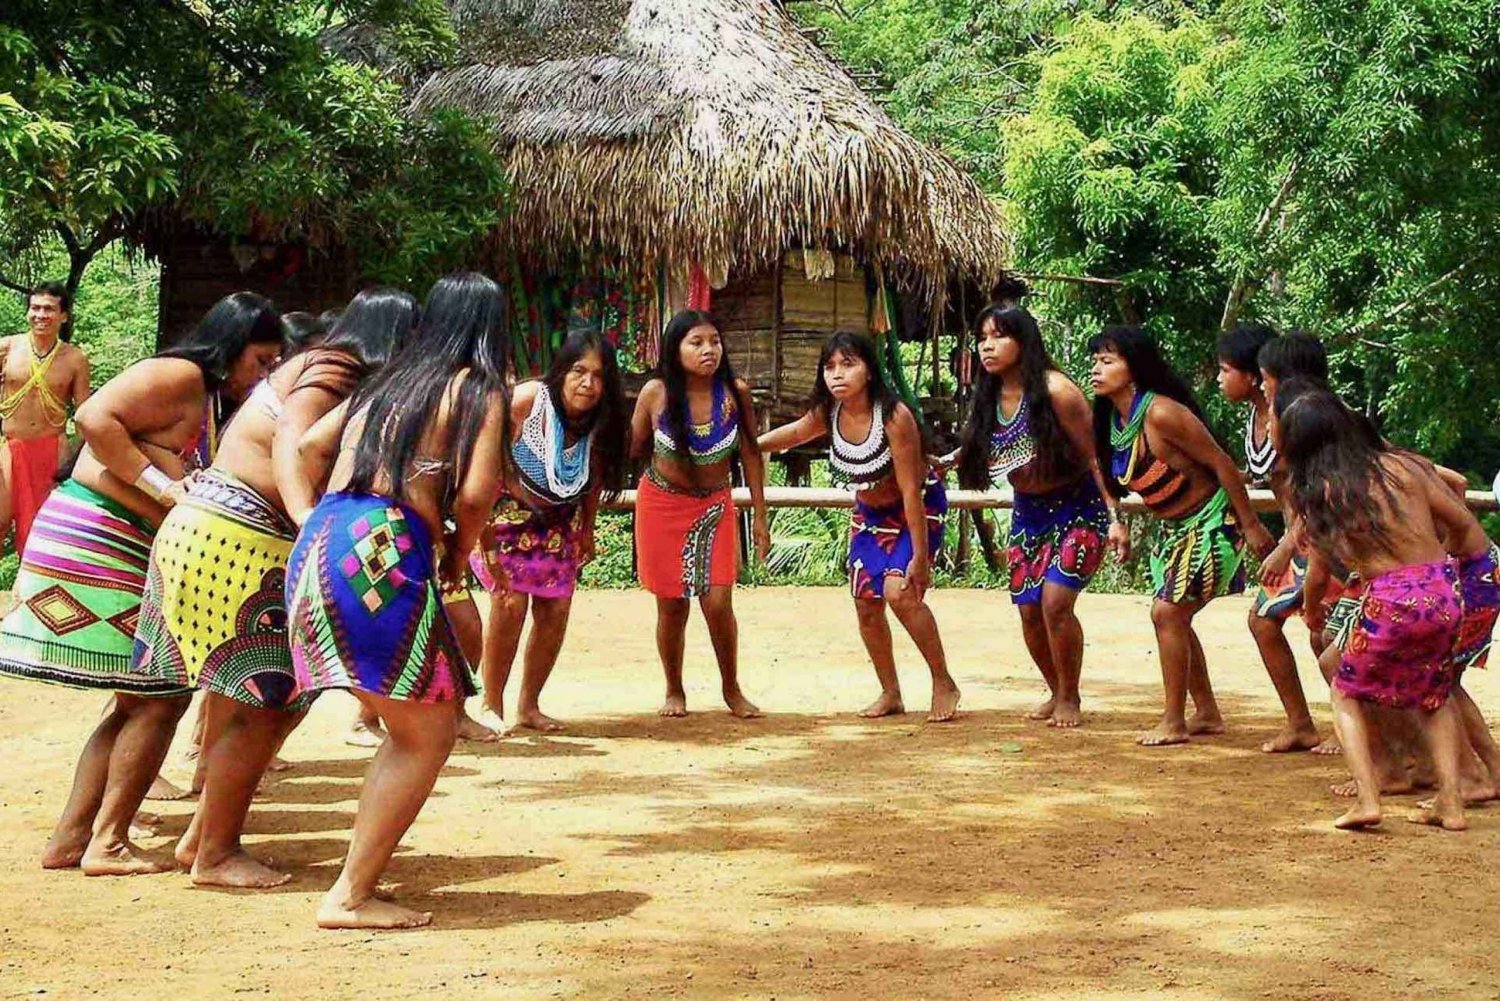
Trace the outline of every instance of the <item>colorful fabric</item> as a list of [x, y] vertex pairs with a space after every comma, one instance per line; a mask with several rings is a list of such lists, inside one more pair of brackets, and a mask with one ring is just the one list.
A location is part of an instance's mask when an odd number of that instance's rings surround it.
[[1368, 581], [1357, 619], [1332, 684], [1348, 697], [1401, 709], [1438, 709], [1445, 703], [1458, 676], [1450, 661], [1459, 635], [1463, 612], [1455, 561], [1450, 560], [1400, 567]]
[[687, 491], [669, 483], [650, 467], [638, 483], [635, 519], [635, 537], [639, 577], [643, 586], [657, 597], [686, 598], [704, 596], [712, 586], [733, 586], [738, 574], [738, 535], [735, 506], [728, 486], [708, 491]]
[[[851, 591], [856, 599], [878, 599], [883, 597], [886, 577], [892, 575], [904, 577], [913, 556], [913, 541], [903, 505], [899, 500], [892, 505], [876, 507], [856, 498], [851, 521], [848, 563]], [[934, 558], [942, 543], [948, 501], [943, 482], [930, 473], [923, 488], [923, 505], [925, 514], [929, 557]]]
[[1329, 638], [1330, 645], [1341, 651], [1346, 649], [1358, 619], [1365, 586], [1359, 578], [1352, 576], [1342, 586], [1330, 585], [1331, 598], [1325, 600], [1325, 633]]
[[591, 473], [592, 432], [581, 437], [571, 446], [566, 445], [567, 430], [561, 415], [554, 406], [550, 390], [542, 383], [512, 447], [512, 457], [523, 484], [530, 492], [555, 504], [565, 504], [578, 498], [588, 489]]
[[1278, 454], [1267, 427], [1265, 436], [1260, 442], [1256, 441], [1256, 410], [1251, 406], [1244, 433], [1244, 445], [1247, 475], [1252, 485], [1264, 485], [1269, 481], [1278, 459]]
[[1156, 598], [1174, 604], [1200, 603], [1225, 595], [1242, 593], [1245, 587], [1244, 541], [1225, 491], [1221, 487], [1194, 513], [1179, 519], [1162, 519], [1156, 522], [1150, 559], [1150, 570]]
[[841, 404], [835, 404], [830, 415], [829, 424], [830, 445], [828, 455], [831, 479], [835, 485], [853, 491], [871, 489], [893, 474], [893, 460], [891, 448], [885, 428], [885, 417], [882, 403], [878, 399], [873, 403], [869, 430], [862, 442], [852, 443], [845, 439], [840, 429]]
[[1023, 394], [1016, 412], [1008, 420], [1004, 415], [997, 399], [996, 408], [996, 426], [990, 437], [988, 465], [990, 481], [994, 487], [1003, 488], [1009, 485], [1010, 474], [1030, 464], [1036, 457], [1035, 439], [1030, 428], [1029, 411], [1030, 405], [1028, 397]]
[[61, 448], [64, 440], [62, 434], [31, 439], [9, 439], [4, 443], [10, 459], [9, 482], [12, 518], [15, 529], [15, 552], [23, 553], [34, 521], [43, 504], [55, 486]]
[[740, 423], [736, 395], [724, 379], [714, 379], [709, 421], [695, 425], [688, 413], [686, 452], [681, 450], [661, 419], [657, 421], [653, 438], [655, 454], [697, 465], [711, 465], [728, 460], [737, 448], [740, 430]]
[[286, 631], [286, 568], [296, 534], [295, 526], [261, 495], [225, 471], [212, 468], [200, 474], [183, 501], [171, 509], [158, 531], [152, 550], [135, 643], [133, 669], [143, 675], [153, 675], [180, 687], [198, 687], [258, 708], [302, 710], [308, 701], [293, 699], [296, 683]]
[[1500, 609], [1500, 547], [1492, 545], [1488, 550], [1460, 559], [1458, 569], [1463, 610], [1463, 618], [1454, 654], [1454, 662], [1459, 669], [1482, 668], [1486, 666]]
[[1257, 591], [1253, 604], [1254, 613], [1260, 617], [1279, 621], [1301, 613], [1303, 605], [1304, 586], [1307, 573], [1308, 559], [1304, 552], [1298, 551], [1292, 557], [1286, 570], [1268, 582], [1263, 582]]
[[154, 530], [149, 523], [109, 498], [69, 478], [53, 491], [37, 515], [14, 588], [18, 603], [0, 624], [0, 674], [80, 688], [119, 691], [137, 695], [178, 695], [186, 691], [179, 683], [134, 670], [132, 654]]
[[287, 629], [299, 695], [335, 688], [355, 689], [388, 698], [429, 703], [450, 702], [474, 693], [470, 670], [444, 609], [437, 580], [435, 551], [426, 524], [409, 507], [378, 495], [336, 492], [325, 495], [303, 526], [291, 553], [287, 574]]
[[491, 594], [497, 589], [486, 559], [486, 555], [507, 573], [511, 590], [543, 598], [570, 598], [575, 590], [579, 571], [576, 521], [577, 505], [561, 505], [532, 510], [508, 496], [502, 496], [490, 521], [491, 537], [488, 555], [476, 551], [470, 558], [470, 567], [480, 584]]
[[1093, 479], [1086, 477], [1055, 490], [1038, 494], [1016, 491], [1008, 545], [1009, 588], [1013, 603], [1020, 605], [1040, 603], [1046, 582], [1077, 590], [1085, 589], [1103, 559], [1108, 532], [1108, 512]]

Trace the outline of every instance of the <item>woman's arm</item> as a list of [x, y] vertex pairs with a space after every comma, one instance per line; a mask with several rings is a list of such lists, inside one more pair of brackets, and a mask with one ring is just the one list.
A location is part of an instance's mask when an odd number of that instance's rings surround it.
[[656, 405], [663, 395], [665, 385], [658, 379], [652, 379], [644, 385], [638, 397], [631, 421], [629, 455], [632, 462], [638, 462], [649, 457], [651, 452], [656, 410]]
[[1264, 558], [1274, 549], [1275, 543], [1251, 505], [1240, 471], [1232, 459], [1218, 445], [1204, 424], [1184, 406], [1170, 399], [1159, 398], [1153, 404], [1147, 418], [1147, 431], [1181, 451], [1186, 457], [1211, 471], [1228, 496], [1247, 543], [1257, 556]]
[[909, 409], [903, 404], [897, 408], [888, 423], [886, 431], [891, 448], [896, 481], [901, 493], [904, 513], [912, 541], [913, 555], [907, 570], [907, 579], [920, 599], [931, 584], [931, 569], [925, 509], [922, 496], [927, 470], [922, 448], [920, 431]]
[[284, 508], [295, 523], [300, 525], [315, 506], [322, 491], [324, 479], [308, 480], [301, 459], [300, 444], [304, 434], [341, 403], [348, 393], [342, 395], [330, 386], [343, 386], [352, 391], [356, 382], [343, 366], [314, 362], [303, 369], [283, 400], [282, 410], [274, 431], [271, 452], [273, 478]]
[[1092, 410], [1082, 392], [1069, 378], [1055, 371], [1048, 378], [1050, 397], [1060, 427], [1074, 450], [1087, 464], [1090, 473], [1108, 509], [1108, 548], [1121, 563], [1129, 559], [1130, 552], [1130, 533], [1122, 518], [1120, 501], [1109, 492], [1097, 454], [1093, 433]]
[[[450, 588], [463, 582], [470, 554], [474, 551], [487, 524], [502, 482], [506, 448], [503, 432], [506, 421], [504, 393], [492, 392], [486, 402], [486, 417], [478, 433], [463, 479], [455, 492], [450, 513], [455, 527], [447, 542], [439, 575]], [[449, 394], [456, 398], [458, 383], [456, 379]], [[456, 419], [456, 411], [450, 408], [448, 420]]]
[[[321, 417], [299, 437], [296, 448], [297, 466], [296, 476], [299, 481], [312, 485], [311, 492], [315, 496], [327, 480], [337, 457], [349, 410], [349, 401], [345, 400]], [[288, 514], [300, 528], [312, 510], [312, 506], [293, 508], [288, 504]]]
[[828, 429], [821, 409], [814, 408], [805, 413], [796, 420], [782, 425], [759, 436], [756, 443], [762, 454], [773, 454], [789, 450], [814, 440], [826, 434]]
[[757, 425], [756, 413], [753, 398], [748, 385], [743, 379], [736, 379], [734, 386], [742, 429], [739, 444], [740, 457], [751, 498], [752, 510], [752, 542], [757, 561], [762, 563], [768, 558], [770, 550], [770, 537], [765, 496], [765, 465], [757, 442], [749, 430]]

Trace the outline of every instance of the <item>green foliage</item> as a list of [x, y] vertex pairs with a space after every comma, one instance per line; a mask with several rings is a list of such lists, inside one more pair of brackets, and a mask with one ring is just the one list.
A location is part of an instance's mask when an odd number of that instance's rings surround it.
[[[92, 255], [153, 212], [177, 213], [231, 237], [249, 234], [344, 246], [369, 279], [420, 284], [470, 254], [498, 220], [504, 197], [503, 173], [479, 124], [450, 112], [414, 119], [405, 105], [402, 86], [411, 72], [449, 57], [455, 41], [441, 0], [401, 3], [390, 0], [160, 0], [152, 5], [83, 0], [62, 3], [21, 0], [0, 19], [0, 234], [6, 277], [15, 285], [34, 274], [41, 242], [59, 235], [69, 252], [69, 277], [75, 284]], [[325, 41], [338, 28], [357, 28], [380, 38], [379, 67], [346, 60]]]

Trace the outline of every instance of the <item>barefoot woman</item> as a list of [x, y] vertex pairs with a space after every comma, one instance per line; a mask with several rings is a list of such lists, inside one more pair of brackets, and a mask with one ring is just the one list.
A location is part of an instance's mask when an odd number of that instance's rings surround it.
[[[1262, 556], [1275, 544], [1252, 510], [1239, 470], [1210, 434], [1190, 390], [1163, 360], [1152, 338], [1138, 326], [1109, 326], [1091, 340], [1096, 452], [1111, 456], [1111, 469], [1105, 485], [1116, 498], [1137, 492], [1157, 519], [1149, 564], [1156, 596], [1152, 609], [1164, 684], [1164, 713], [1160, 725], [1137, 740], [1146, 747], [1187, 742], [1190, 734], [1223, 732], [1224, 724], [1210, 685], [1202, 647], [1193, 627], [1193, 618], [1212, 598], [1244, 590], [1243, 546], [1247, 543]], [[1197, 710], [1191, 722], [1185, 716], [1186, 698], [1191, 693]]]
[[[533, 625], [526, 646], [516, 722], [519, 727], [548, 731], [562, 730], [562, 724], [541, 712], [538, 699], [561, 650], [579, 570], [593, 558], [595, 518], [602, 492], [618, 492], [624, 481], [627, 443], [626, 405], [613, 346], [592, 330], [571, 333], [555, 355], [545, 379], [523, 382], [515, 388], [511, 405], [511, 475], [470, 566], [492, 596], [484, 636], [482, 668], [487, 725], [498, 725], [503, 718], [503, 696], [529, 607]], [[498, 565], [509, 579], [508, 591], [494, 595], [495, 580], [488, 567]]]
[[[468, 667], [443, 607], [440, 587], [463, 588], [469, 556], [477, 542], [503, 475], [508, 356], [507, 305], [499, 285], [478, 274], [458, 274], [438, 281], [424, 305], [420, 329], [384, 369], [311, 429], [300, 444], [310, 469], [331, 468], [328, 492], [308, 516], [293, 548], [287, 572], [287, 627], [299, 693], [347, 688], [374, 708], [389, 732], [367, 771], [344, 868], [317, 912], [321, 927], [412, 927], [428, 923], [432, 917], [374, 897], [375, 886], [397, 844], [417, 816], [457, 738], [454, 702], [473, 692]], [[445, 536], [445, 518], [457, 527]]]
[[1129, 554], [1129, 534], [1121, 519], [1117, 499], [1106, 494], [1092, 436], [1089, 405], [1081, 390], [1052, 363], [1033, 317], [1023, 308], [988, 306], [976, 322], [981, 373], [976, 380], [973, 406], [962, 435], [959, 474], [962, 485], [970, 489], [1015, 488], [1008, 552], [1011, 597], [1020, 614], [1025, 643], [1051, 691], [1048, 699], [1028, 716], [1058, 727], [1077, 727], [1081, 721], [1079, 684], [1084, 636], [1074, 609], [1078, 595], [1096, 572], [1108, 544], [1122, 562]]
[[836, 333], [823, 346], [811, 405], [801, 419], [763, 435], [758, 444], [766, 452], [783, 451], [827, 435], [830, 440], [829, 462], [834, 479], [855, 493], [849, 559], [851, 585], [862, 638], [882, 688], [880, 697], [860, 714], [866, 718], [905, 713], [885, 609], [893, 612], [925, 658], [932, 678], [933, 694], [929, 722], [947, 722], [954, 717], [961, 694], [949, 673], [937, 624], [924, 598], [931, 579], [931, 555], [941, 542], [947, 499], [941, 482], [931, 471], [925, 458], [921, 431], [910, 409], [886, 386], [872, 341], [854, 333]]
[[72, 793], [42, 859], [45, 867], [81, 866], [90, 875], [150, 872], [172, 866], [139, 858], [129, 841], [129, 825], [160, 766], [192, 693], [178, 682], [136, 670], [132, 653], [152, 540], [163, 517], [185, 495], [184, 458], [217, 441], [215, 414], [242, 399], [275, 362], [281, 347], [281, 326], [269, 300], [240, 292], [217, 303], [185, 342], [131, 366], [104, 386], [78, 410], [77, 423], [85, 443], [69, 479], [53, 491], [38, 514], [14, 589], [19, 603], [0, 626], [0, 674], [116, 693], [112, 706], [87, 743], [77, 766]]
[[417, 319], [416, 302], [405, 292], [372, 289], [356, 297], [322, 346], [295, 356], [258, 385], [226, 429], [214, 464], [197, 478], [186, 497], [166, 516], [153, 545], [135, 652], [137, 671], [186, 688], [204, 688], [204, 739], [200, 755], [202, 794], [193, 821], [177, 847], [177, 862], [192, 869], [194, 883], [243, 887], [274, 886], [288, 879], [255, 859], [240, 847], [240, 836], [251, 798], [276, 748], [305, 711], [308, 698], [294, 698], [295, 678], [285, 630], [285, 578], [297, 523], [306, 519], [317, 495], [300, 471], [296, 447], [303, 433], [353, 391], [362, 378], [383, 365]]
[[755, 413], [748, 385], [734, 375], [717, 320], [704, 311], [686, 310], [675, 314], [663, 334], [658, 374], [642, 388], [631, 422], [631, 455], [652, 458], [639, 483], [635, 523], [635, 537], [641, 583], [657, 598], [657, 646], [666, 677], [666, 699], [659, 713], [664, 716], [686, 716], [686, 700], [682, 680], [685, 631], [692, 598], [697, 598], [704, 614], [719, 667], [723, 697], [732, 714], [744, 718], [762, 715], [741, 691], [737, 675], [738, 631], [732, 603], [738, 556], [736, 509], [730, 493], [730, 461], [738, 454], [752, 496], [753, 535], [757, 559], [764, 559], [769, 547], [762, 459], [755, 443]]

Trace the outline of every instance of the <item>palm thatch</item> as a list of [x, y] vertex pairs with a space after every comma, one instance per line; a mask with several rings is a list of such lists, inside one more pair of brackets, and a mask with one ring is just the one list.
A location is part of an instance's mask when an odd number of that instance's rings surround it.
[[699, 261], [711, 275], [769, 264], [790, 246], [841, 248], [938, 285], [950, 275], [988, 281], [999, 277], [1009, 253], [1000, 211], [967, 175], [902, 130], [770, 0], [449, 0], [463, 55], [462, 64], [428, 77], [414, 97], [419, 109], [455, 105], [492, 123], [498, 153], [505, 158], [516, 196], [501, 241], [552, 257], [591, 247], [624, 260]]

